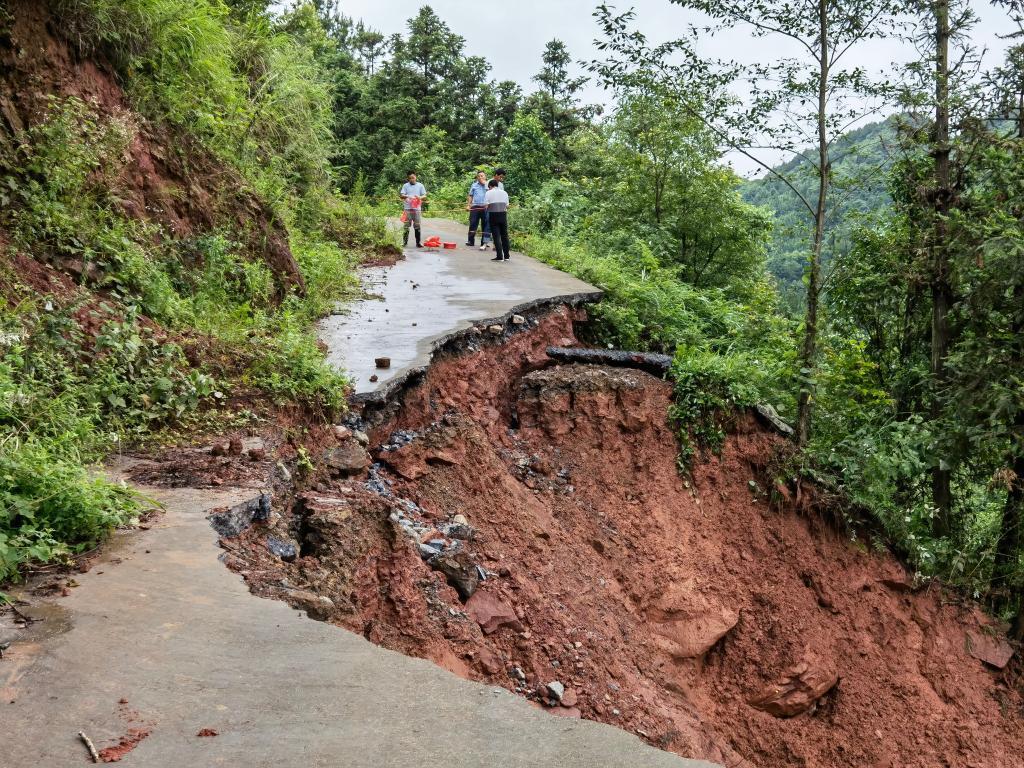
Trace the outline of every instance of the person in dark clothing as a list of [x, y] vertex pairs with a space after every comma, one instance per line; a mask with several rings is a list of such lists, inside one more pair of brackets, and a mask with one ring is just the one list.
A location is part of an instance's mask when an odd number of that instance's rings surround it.
[[507, 213], [509, 202], [509, 196], [499, 185], [497, 179], [491, 179], [488, 184], [488, 189], [485, 199], [492, 237], [496, 255], [493, 261], [506, 261], [510, 259], [510, 248]]

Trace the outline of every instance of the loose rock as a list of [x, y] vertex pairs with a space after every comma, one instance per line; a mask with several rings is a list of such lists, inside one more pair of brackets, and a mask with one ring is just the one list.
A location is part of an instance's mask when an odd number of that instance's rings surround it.
[[967, 638], [967, 649], [971, 656], [997, 669], [1004, 669], [1014, 654], [1014, 649], [1005, 639], [983, 632], [968, 631], [966, 634]]
[[516, 631], [522, 631], [523, 627], [513, 608], [500, 598], [488, 591], [477, 591], [466, 603], [466, 613], [479, 624], [485, 635], [491, 634], [504, 627], [508, 627]]
[[273, 554], [285, 562], [294, 562], [298, 556], [298, 547], [292, 542], [279, 539], [275, 537], [268, 537], [266, 543], [267, 549]]
[[780, 718], [792, 717], [808, 710], [823, 696], [835, 687], [839, 680], [838, 674], [827, 665], [809, 653], [797, 664], [788, 670], [778, 682], [768, 686], [747, 702], [752, 706]]
[[553, 699], [560, 702], [565, 693], [565, 687], [560, 681], [553, 681], [546, 684], [547, 694]]
[[657, 643], [676, 659], [696, 658], [703, 655], [735, 626], [739, 618], [737, 612], [719, 605], [683, 583], [669, 589], [648, 612], [652, 628], [657, 634]]
[[335, 475], [353, 475], [361, 472], [371, 465], [371, 461], [369, 455], [363, 447], [355, 443], [349, 442], [337, 448], [331, 449], [325, 452], [324, 461]]
[[431, 558], [428, 563], [432, 568], [444, 574], [448, 582], [459, 594], [464, 601], [469, 600], [476, 591], [479, 584], [479, 578], [475, 564], [471, 560], [467, 552], [461, 551], [443, 552]]
[[335, 604], [329, 597], [321, 596], [307, 590], [290, 590], [287, 595], [291, 602], [301, 609], [305, 611], [310, 618], [323, 621], [329, 620], [335, 611]]
[[379, 357], [375, 359], [375, 367], [379, 369], [386, 369], [390, 368], [391, 363], [391, 359], [388, 357]]

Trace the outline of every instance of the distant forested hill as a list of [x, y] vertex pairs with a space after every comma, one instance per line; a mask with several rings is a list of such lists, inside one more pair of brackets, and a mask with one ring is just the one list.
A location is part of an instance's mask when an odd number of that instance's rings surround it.
[[[886, 173], [895, 133], [894, 118], [871, 123], [846, 134], [835, 146], [833, 164], [835, 181], [834, 198], [840, 202], [833, 210], [830, 222], [831, 235], [826, 242], [822, 261], [826, 269], [834, 254], [843, 252], [850, 247], [850, 234], [858, 219], [858, 214], [874, 212], [889, 205], [890, 200], [886, 187]], [[795, 194], [778, 177], [767, 175], [746, 182], [740, 187], [744, 200], [767, 207], [775, 212], [775, 225], [769, 255], [769, 270], [779, 281], [781, 293], [791, 306], [798, 306], [802, 300], [802, 279], [810, 237], [811, 218]], [[789, 179], [798, 179], [797, 186], [810, 202], [815, 194], [815, 171], [803, 157], [797, 157], [775, 168]]]

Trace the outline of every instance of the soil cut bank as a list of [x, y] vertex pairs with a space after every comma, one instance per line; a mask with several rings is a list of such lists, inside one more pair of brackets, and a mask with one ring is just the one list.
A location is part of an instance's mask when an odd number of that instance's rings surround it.
[[[620, 726], [667, 750], [732, 766], [1016, 766], [1024, 748], [1020, 697], [1004, 676], [975, 656], [1006, 664], [989, 652], [996, 629], [975, 607], [957, 602], [938, 588], [914, 590], [898, 561], [850, 541], [810, 512], [767, 502], [762, 474], [782, 443], [751, 416], [739, 418], [720, 457], [703, 457], [687, 481], [676, 471], [677, 438], [667, 422], [670, 384], [637, 370], [554, 365], [544, 352], [549, 345], [572, 346], [579, 309], [541, 309], [497, 335], [476, 328], [438, 354], [424, 376], [383, 401], [364, 405], [364, 421], [338, 429], [310, 448], [315, 467], [299, 480], [292, 499], [277, 498], [271, 520], [224, 542], [229, 566], [243, 573], [255, 593], [279, 598], [391, 649], [426, 658], [462, 676], [503, 686], [562, 716], [588, 718]], [[360, 445], [359, 427], [367, 429], [370, 457]]]

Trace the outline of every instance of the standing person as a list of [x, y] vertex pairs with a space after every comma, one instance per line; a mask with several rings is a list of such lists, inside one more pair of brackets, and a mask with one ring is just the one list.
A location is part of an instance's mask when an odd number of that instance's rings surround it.
[[493, 178], [498, 182], [498, 188], [504, 191], [504, 182], [506, 175], [506, 170], [500, 167], [494, 170]]
[[486, 174], [482, 171], [477, 173], [476, 178], [469, 190], [467, 198], [467, 208], [469, 212], [469, 229], [467, 245], [471, 247], [475, 246], [475, 237], [478, 225], [482, 230], [480, 250], [485, 250], [489, 247], [490, 231], [488, 223], [487, 208], [485, 201], [487, 190], [487, 181]]
[[507, 213], [509, 202], [509, 195], [499, 186], [500, 182], [496, 179], [491, 179], [488, 184], [488, 191], [485, 198], [496, 256], [493, 261], [505, 261], [510, 259], [510, 249]]
[[414, 226], [416, 247], [421, 249], [421, 232], [422, 212], [421, 207], [427, 196], [426, 190], [423, 184], [418, 182], [416, 172], [410, 171], [407, 175], [407, 181], [400, 190], [400, 194], [403, 204], [405, 217], [403, 239], [403, 247], [408, 244], [410, 226]]

